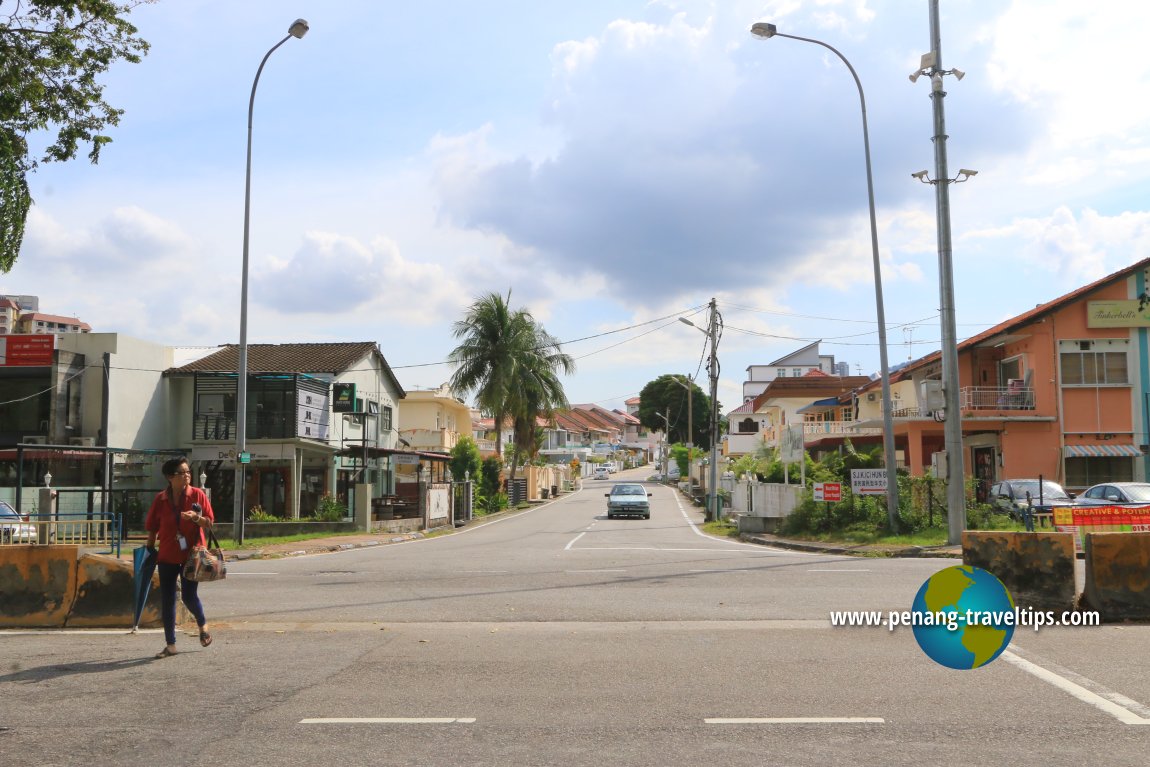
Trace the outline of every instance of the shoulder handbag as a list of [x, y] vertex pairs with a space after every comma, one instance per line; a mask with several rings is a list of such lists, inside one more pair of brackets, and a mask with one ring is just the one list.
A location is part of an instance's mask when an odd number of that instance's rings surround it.
[[226, 566], [224, 556], [213, 530], [207, 529], [208, 545], [198, 544], [192, 548], [185, 563], [182, 574], [184, 579], [196, 582], [206, 582], [224, 579], [226, 575]]

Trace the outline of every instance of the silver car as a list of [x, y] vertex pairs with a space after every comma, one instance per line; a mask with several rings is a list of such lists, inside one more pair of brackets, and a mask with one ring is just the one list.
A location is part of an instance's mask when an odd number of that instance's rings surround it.
[[1077, 497], [1076, 504], [1086, 506], [1150, 506], [1150, 483], [1138, 482], [1111, 482], [1094, 485]]
[[25, 519], [19, 515], [13, 507], [6, 502], [0, 500], [0, 543], [11, 543], [15, 544], [26, 543], [35, 543], [37, 538], [36, 526], [26, 523]]
[[621, 483], [614, 486], [611, 492], [604, 495], [608, 498], [607, 518], [612, 519], [618, 516], [639, 516], [645, 519], [650, 519], [650, 504], [648, 500], [651, 496], [643, 485], [635, 483]]

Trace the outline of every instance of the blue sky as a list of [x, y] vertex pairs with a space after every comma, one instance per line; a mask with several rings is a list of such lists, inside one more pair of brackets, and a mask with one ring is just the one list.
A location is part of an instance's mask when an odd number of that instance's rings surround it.
[[[909, 175], [934, 166], [929, 82], [907, 80], [929, 47], [928, 2], [903, 0], [472, 2], [395, 3], [160, 0], [131, 16], [153, 48], [141, 65], [118, 65], [106, 79], [108, 100], [127, 110], [99, 164], [44, 165], [30, 180], [35, 201], [20, 260], [0, 281], [0, 292], [40, 295], [42, 311], [80, 317], [97, 331], [120, 332], [167, 344], [206, 346], [237, 342], [247, 104], [258, 62], [298, 15], [312, 25], [304, 40], [289, 40], [268, 60], [257, 91], [254, 124], [249, 342], [377, 341], [405, 388], [433, 387], [447, 380], [452, 326], [476, 295], [495, 290], [530, 310], [577, 360], [578, 372], [565, 381], [570, 400], [616, 407], [663, 372], [694, 374], [705, 389], [702, 334], [675, 321], [717, 298], [726, 326], [719, 349], [723, 409], [736, 407], [748, 364], [765, 364], [821, 338], [823, 351], [867, 375], [879, 367], [859, 100], [848, 70], [824, 48], [790, 39], [758, 40], [747, 32], [753, 21], [773, 21], [781, 32], [827, 41], [852, 61], [866, 92], [891, 364], [939, 348], [935, 192]], [[977, 178], [950, 186], [958, 336], [965, 337], [1150, 255], [1150, 64], [1141, 53], [1150, 6], [1029, 0], [942, 0], [942, 64], [967, 74], [945, 79], [949, 170], [978, 169]]]

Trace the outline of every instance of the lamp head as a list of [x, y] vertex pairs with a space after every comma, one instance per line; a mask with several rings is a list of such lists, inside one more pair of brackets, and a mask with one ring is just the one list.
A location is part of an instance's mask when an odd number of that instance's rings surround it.
[[303, 19], [296, 19], [291, 25], [288, 31], [290, 35], [298, 39], [302, 39], [309, 30], [309, 26], [307, 21]]
[[678, 320], [683, 323], [690, 326], [694, 327], [698, 327], [692, 322], [688, 319], [679, 316]]
[[764, 39], [772, 37], [777, 34], [777, 29], [774, 24], [763, 22], [758, 22], [753, 24], [750, 31], [754, 35]]

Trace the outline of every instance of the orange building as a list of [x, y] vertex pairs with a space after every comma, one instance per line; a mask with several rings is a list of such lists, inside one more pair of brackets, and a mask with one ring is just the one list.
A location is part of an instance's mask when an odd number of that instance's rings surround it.
[[[1149, 258], [991, 328], [957, 345], [965, 475], [977, 477], [980, 497], [996, 480], [1044, 476], [1075, 492], [1105, 481], [1150, 481], [1146, 452], [1150, 451], [1150, 265]], [[943, 414], [932, 407], [926, 391], [939, 386], [942, 377], [939, 352], [910, 363], [891, 374], [892, 390], [902, 393], [902, 402], [917, 401], [918, 408], [894, 411], [895, 441], [907, 468], [915, 475], [926, 473], [943, 458]], [[881, 423], [881, 398], [863, 394], [877, 392], [880, 382], [868, 383], [857, 395], [860, 428]]]

